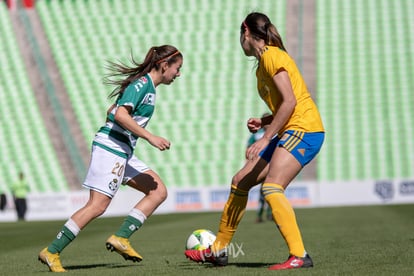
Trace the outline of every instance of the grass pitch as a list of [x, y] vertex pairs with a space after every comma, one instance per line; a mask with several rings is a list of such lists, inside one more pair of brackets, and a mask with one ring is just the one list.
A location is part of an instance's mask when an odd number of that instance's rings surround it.
[[[207, 228], [216, 232], [221, 213], [200, 213], [157, 215], [152, 216], [140, 230], [132, 236], [131, 243], [145, 259], [140, 263], [128, 262], [114, 252], [110, 253], [105, 248], [105, 240], [122, 224], [123, 218], [99, 218], [86, 227], [71, 245], [64, 250], [61, 255], [62, 264], [68, 270], [68, 274], [79, 275], [197, 275], [373, 275], [414, 275], [414, 205], [383, 205], [375, 206], [302, 209], [296, 209], [297, 218], [303, 235], [306, 248], [314, 261], [315, 268], [284, 271], [268, 271], [267, 267], [272, 264], [284, 261], [288, 254], [287, 247], [273, 222], [255, 223], [255, 211], [247, 211], [233, 240], [228, 266], [219, 268], [195, 263], [186, 260], [183, 253], [186, 239], [193, 230], [200, 228]], [[50, 243], [60, 229], [64, 221], [50, 221], [48, 222], [30, 222], [0, 223], [0, 257], [1, 275], [39, 275], [48, 273], [47, 267], [36, 260], [40, 250]]]

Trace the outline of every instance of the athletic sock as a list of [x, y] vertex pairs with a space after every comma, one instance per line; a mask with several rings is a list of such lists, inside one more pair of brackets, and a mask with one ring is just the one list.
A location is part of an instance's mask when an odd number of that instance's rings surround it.
[[53, 242], [48, 246], [48, 251], [51, 253], [59, 253], [76, 238], [80, 231], [80, 229], [76, 223], [71, 219], [69, 219], [64, 225]]
[[132, 209], [128, 216], [125, 219], [123, 223], [115, 234], [115, 235], [119, 237], [128, 238], [143, 225], [147, 217], [138, 209]]
[[306, 253], [299, 228], [296, 219], [294, 211], [290, 203], [286, 197], [284, 193], [284, 189], [281, 185], [270, 183], [263, 183], [262, 190], [265, 196], [265, 198], [272, 210], [273, 218], [278, 227], [281, 234], [285, 240], [288, 246], [290, 255], [293, 255], [299, 257], [304, 257]]
[[228, 199], [225, 205], [220, 222], [219, 229], [216, 239], [212, 247], [212, 252], [218, 252], [226, 247], [231, 241], [239, 223], [244, 215], [248, 198], [248, 192], [240, 189], [233, 185], [232, 185], [230, 194]]

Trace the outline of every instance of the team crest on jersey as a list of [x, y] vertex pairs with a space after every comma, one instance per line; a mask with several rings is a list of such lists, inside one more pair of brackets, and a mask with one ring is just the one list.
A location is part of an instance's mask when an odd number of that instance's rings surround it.
[[144, 76], [140, 78], [140, 81], [145, 84], [148, 82], [148, 79]]
[[118, 179], [113, 179], [108, 185], [109, 189], [112, 191], [116, 191], [119, 185], [118, 183]]
[[137, 81], [139, 82], [136, 82], [134, 86], [137, 92], [138, 91], [148, 82], [148, 79], [144, 76], [142, 77]]
[[153, 105], [151, 106], [155, 105], [155, 94], [151, 93], [147, 93], [142, 101], [142, 104], [149, 105]]

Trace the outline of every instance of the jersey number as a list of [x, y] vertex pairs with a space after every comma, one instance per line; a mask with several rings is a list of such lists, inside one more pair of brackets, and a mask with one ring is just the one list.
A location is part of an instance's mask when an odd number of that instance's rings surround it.
[[124, 167], [124, 165], [119, 163], [120, 162], [116, 162], [115, 165], [112, 170], [112, 174], [117, 175], [119, 177], [123, 175]]

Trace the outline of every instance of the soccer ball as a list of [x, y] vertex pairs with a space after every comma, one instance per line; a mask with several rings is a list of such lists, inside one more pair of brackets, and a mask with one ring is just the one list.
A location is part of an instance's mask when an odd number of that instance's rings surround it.
[[193, 231], [189, 237], [188, 238], [186, 244], [186, 249], [188, 250], [192, 249], [193, 250], [201, 250], [206, 249], [212, 245], [216, 238], [215, 234], [211, 231], [206, 229], [198, 229], [194, 231]]

